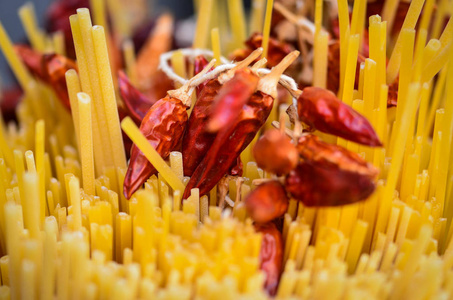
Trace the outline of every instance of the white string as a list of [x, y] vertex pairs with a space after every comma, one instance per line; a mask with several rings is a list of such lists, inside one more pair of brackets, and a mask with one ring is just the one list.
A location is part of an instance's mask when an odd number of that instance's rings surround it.
[[[205, 49], [198, 49], [186, 48], [173, 51], [167, 52], [161, 55], [159, 68], [171, 79], [181, 84], [185, 84], [188, 80], [177, 75], [168, 63], [172, 56], [175, 51], [180, 51], [185, 57], [194, 58], [199, 55], [205, 55], [209, 57], [213, 57], [213, 52], [209, 50]], [[230, 62], [225, 58], [221, 57], [222, 64], [199, 78], [194, 80], [190, 83], [190, 87], [195, 87], [206, 81], [214, 78], [220, 74], [231, 69], [237, 65]], [[279, 82], [282, 86], [286, 88], [293, 96], [295, 92], [300, 92], [294, 79], [286, 75], [281, 75]], [[257, 73], [260, 77], [268, 74], [272, 71], [265, 68], [257, 69]]]
[[[204, 49], [200, 49], [184, 48], [185, 49], [180, 49], [163, 53], [160, 57], [160, 62], [159, 67], [169, 78], [178, 83], [183, 84], [187, 82], [188, 80], [176, 74], [170, 66], [168, 62], [171, 58], [175, 51], [179, 51], [186, 57], [192, 58], [192, 59], [200, 55], [211, 57], [215, 56], [211, 50]], [[221, 55], [221, 63], [226, 64], [230, 62], [225, 58]]]

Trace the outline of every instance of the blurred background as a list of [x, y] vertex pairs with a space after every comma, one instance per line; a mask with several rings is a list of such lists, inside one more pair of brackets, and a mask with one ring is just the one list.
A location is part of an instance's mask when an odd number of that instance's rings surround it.
[[[45, 15], [48, 8], [54, 1], [52, 0], [0, 0], [0, 20], [3, 24], [7, 32], [10, 36], [14, 43], [26, 42], [25, 33], [18, 15], [18, 8], [28, 2], [33, 2], [41, 29], [45, 27]], [[169, 10], [173, 13], [177, 20], [182, 20], [190, 18], [193, 14], [193, 1], [189, 0], [143, 0], [149, 2], [149, 7], [154, 7], [150, 15], [154, 15], [165, 10]], [[0, 76], [2, 84], [6, 85], [10, 85], [13, 79], [6, 62], [3, 54], [0, 54]], [[250, 0], [245, 0], [244, 4], [246, 8], [250, 5]], [[72, 0], [64, 0], [68, 2]]]

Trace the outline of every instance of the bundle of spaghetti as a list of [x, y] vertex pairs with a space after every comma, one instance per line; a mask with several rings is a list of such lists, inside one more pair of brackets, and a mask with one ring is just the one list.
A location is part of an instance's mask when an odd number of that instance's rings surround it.
[[[198, 189], [192, 189], [190, 198], [180, 201], [189, 178], [183, 176], [182, 154], [174, 150], [166, 161], [150, 145], [130, 118], [119, 121], [115, 81], [110, 62], [102, 0], [97, 2], [94, 15], [98, 23], [93, 27], [88, 9], [82, 7], [70, 18], [78, 69], [66, 73], [71, 112], [65, 109], [49, 86], [35, 79], [19, 59], [8, 36], [0, 22], [0, 46], [25, 94], [17, 109], [17, 123], [0, 121], [0, 299], [115, 299], [270, 298], [263, 287], [267, 275], [259, 268], [263, 235], [256, 232], [242, 200], [262, 182], [275, 176], [258, 168], [251, 151], [258, 137], [240, 154], [244, 167], [242, 178], [228, 181], [227, 209], [216, 205], [222, 186], [216, 186], [208, 195], [200, 196]], [[376, 191], [365, 201], [344, 206], [320, 208], [310, 207], [290, 198], [287, 211], [281, 221], [283, 244], [283, 268], [276, 294], [276, 298], [323, 299], [446, 299], [453, 297], [453, 182], [452, 133], [453, 127], [453, 23], [450, 18], [444, 29], [440, 19], [450, 15], [448, 1], [440, 1], [434, 13], [435, 0], [412, 0], [399, 35], [392, 37], [388, 25], [394, 23], [398, 1], [386, 1], [382, 16], [374, 15], [366, 22], [366, 0], [355, 1], [350, 22], [348, 0], [338, 0], [340, 48], [339, 98], [369, 119], [385, 148], [372, 148], [317, 132], [320, 137], [357, 153], [380, 170]], [[263, 29], [263, 45], [267, 54], [273, 1], [253, 0], [249, 30], [241, 1], [206, 0], [199, 0], [194, 48], [212, 48], [214, 58], [240, 46], [250, 30]], [[121, 128], [158, 171], [127, 201], [122, 190], [127, 166]], [[324, 28], [323, 1], [312, 2], [314, 22], [313, 86], [326, 87], [328, 35]], [[51, 37], [36, 25], [33, 7], [27, 4], [19, 12], [32, 47], [37, 50], [64, 53], [61, 33]], [[288, 104], [276, 102], [266, 126], [280, 120], [291, 134], [298, 131], [284, 116]], [[184, 78], [190, 77], [183, 52], [175, 51], [171, 58], [172, 71]], [[127, 72], [134, 83], [135, 55], [130, 41], [123, 46]], [[369, 56], [365, 60], [356, 79], [357, 57], [363, 46], [365, 29], [369, 31]], [[126, 37], [131, 31], [121, 18], [121, 6], [111, 7], [116, 28]], [[398, 77], [397, 108], [387, 108], [389, 86]], [[227, 8], [230, 18], [221, 12]]]

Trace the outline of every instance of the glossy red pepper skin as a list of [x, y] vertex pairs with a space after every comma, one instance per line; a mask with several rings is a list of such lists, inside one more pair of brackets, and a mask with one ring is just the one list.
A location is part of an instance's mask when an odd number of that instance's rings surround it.
[[286, 177], [285, 186], [286, 190], [290, 193], [292, 197], [300, 201], [306, 206], [314, 206], [318, 207], [327, 206], [336, 206], [349, 204], [364, 200], [373, 193], [376, 184], [367, 177], [354, 172], [346, 171], [337, 168], [325, 167], [313, 162], [307, 161], [301, 161], [296, 168]]
[[308, 87], [303, 90], [297, 101], [298, 102], [297, 109], [300, 120], [310, 126], [320, 131], [338, 136], [345, 139], [361, 144], [373, 147], [380, 147], [382, 144], [373, 128], [366, 118], [361, 115], [349, 106], [343, 103], [331, 92], [322, 88], [312, 87]]
[[253, 94], [243, 108], [235, 120], [228, 126], [219, 131], [208, 153], [205, 155], [193, 174], [186, 187], [183, 197], [186, 200], [189, 195], [192, 188], [199, 188], [200, 196], [206, 194], [214, 187], [227, 171], [240, 154], [249, 144], [253, 139], [258, 131], [264, 124], [268, 117], [272, 109], [274, 100], [270, 95], [258, 91]]
[[357, 202], [365, 199], [370, 196], [375, 189], [375, 178], [378, 172], [374, 167], [369, 164], [356, 154], [342, 147], [336, 145], [328, 144], [319, 140], [316, 136], [308, 135], [300, 138], [297, 147], [301, 159], [297, 167], [286, 176], [285, 183], [285, 187], [292, 197], [300, 201], [307, 206], [333, 206], [344, 205]]
[[221, 87], [221, 85], [216, 78], [207, 82], [201, 91], [195, 104], [189, 119], [186, 130], [184, 134], [182, 145], [183, 167], [185, 176], [191, 176], [206, 154], [206, 153], [214, 141], [216, 134], [205, 131], [208, 121], [208, 117], [212, 107], [213, 101]]
[[331, 144], [321, 141], [317, 136], [310, 134], [300, 137], [296, 146], [300, 157], [304, 160], [311, 161], [323, 166], [329, 166], [338, 168], [342, 170], [354, 172], [368, 177], [373, 180], [378, 174], [378, 170], [356, 153], [334, 144]]
[[136, 123], [140, 124], [146, 114], [149, 110], [151, 106], [155, 104], [157, 100], [146, 96], [137, 89], [132, 84], [126, 75], [123, 71], [119, 71], [118, 78], [119, 90], [124, 103], [127, 113]]
[[266, 279], [264, 287], [270, 296], [274, 296], [276, 294], [278, 287], [280, 275], [282, 271], [283, 261], [283, 241], [281, 233], [273, 223], [268, 223], [264, 224], [255, 224], [255, 230], [263, 234], [262, 239], [260, 253], [260, 268], [266, 275]]
[[[219, 83], [217, 78], [214, 79], [208, 80], [197, 86], [196, 90], [197, 94], [197, 99], [189, 119], [186, 131], [185, 131], [182, 144], [183, 166], [185, 176], [191, 176], [212, 144], [217, 134], [209, 132], [206, 129], [211, 111], [216, 97], [222, 85]], [[194, 61], [194, 76], [203, 70], [209, 62], [202, 56], [197, 56]], [[236, 162], [232, 164], [228, 174], [234, 176], [242, 176], [242, 163], [239, 157]]]
[[258, 85], [259, 77], [247, 69], [243, 69], [236, 71], [232, 79], [225, 83], [214, 100], [214, 104], [209, 118], [208, 130], [216, 132], [217, 131], [234, 121], [234, 120], [241, 111], [243, 106], [255, 91]]
[[[176, 148], [181, 139], [188, 119], [186, 109], [188, 108], [178, 99], [167, 96], [154, 104], [145, 116], [140, 126], [140, 130], [145, 136], [149, 142], [164, 159]], [[135, 191], [139, 189], [146, 181], [149, 177], [157, 173], [157, 171], [135, 144], [133, 145], [131, 151], [131, 157], [125, 178], [123, 191], [126, 198], [129, 199]]]
[[266, 223], [282, 216], [286, 213], [289, 203], [288, 197], [283, 185], [278, 181], [270, 181], [260, 185], [247, 195], [244, 201], [247, 211], [252, 220], [258, 223]]
[[70, 110], [70, 105], [65, 76], [66, 71], [73, 69], [78, 70], [75, 61], [58, 54], [42, 54], [26, 46], [19, 45], [14, 48], [32, 74], [33, 74], [41, 80], [51, 86], [59, 98], [67, 109]]

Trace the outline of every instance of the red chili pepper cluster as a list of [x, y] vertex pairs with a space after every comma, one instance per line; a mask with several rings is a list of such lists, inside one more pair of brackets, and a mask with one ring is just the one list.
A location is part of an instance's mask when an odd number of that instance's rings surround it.
[[[190, 104], [190, 98], [191, 94], [188, 83], [177, 90], [169, 91], [166, 97], [159, 100], [151, 107], [141, 122], [140, 130], [151, 144], [161, 156], [164, 160], [177, 147], [181, 139], [188, 120], [186, 111]], [[140, 188], [149, 177], [157, 173], [157, 171], [135, 144], [131, 150], [131, 156], [128, 168], [125, 177], [123, 190], [125, 197], [129, 199], [136, 190]], [[212, 66], [213, 62], [205, 68], [206, 71]]]
[[[237, 117], [231, 122], [219, 130], [212, 145], [195, 170], [186, 187], [183, 197], [185, 200], [190, 194], [191, 189], [198, 188], [201, 196], [208, 193], [218, 182], [224, 175], [242, 152], [254, 138], [258, 131], [264, 124], [268, 117], [272, 109], [277, 87], [278, 80], [285, 69], [290, 64], [296, 59], [299, 53], [296, 51], [289, 54], [279, 65], [274, 68], [272, 72], [259, 80], [257, 91], [253, 93], [253, 89], [247, 89], [248, 100], [243, 105]], [[231, 85], [224, 85], [225, 92], [218, 92], [222, 96], [217, 103], [222, 105], [229, 99], [225, 96], [234, 92], [238, 83], [242, 86], [247, 83], [242, 82], [247, 76], [238, 73], [237, 78], [233, 79]], [[215, 123], [219, 120], [211, 119], [210, 121]], [[214, 107], [213, 111], [217, 111]]]
[[[228, 79], [231, 75], [224, 74], [222, 79], [218, 77], [207, 81], [197, 87], [197, 99], [189, 119], [184, 135], [182, 143], [183, 165], [185, 176], [192, 176], [195, 170], [201, 162], [212, 145], [218, 133], [207, 130], [211, 114], [216, 106], [214, 105], [220, 90], [223, 86], [221, 82]], [[242, 175], [242, 163], [239, 158], [228, 166], [231, 175]], [[226, 82], [227, 86], [223, 89], [229, 91], [237, 86], [241, 84], [246, 86], [247, 84], [242, 76], [238, 76], [230, 83]], [[261, 54], [261, 49], [253, 53], [237, 65], [236, 69], [243, 68]], [[199, 70], [205, 67], [206, 61], [203, 57], [198, 57], [195, 61], [195, 73], [198, 74]], [[220, 98], [228, 100], [229, 95], [225, 95]], [[234, 74], [235, 70], [229, 71]]]

